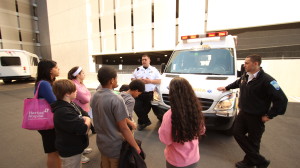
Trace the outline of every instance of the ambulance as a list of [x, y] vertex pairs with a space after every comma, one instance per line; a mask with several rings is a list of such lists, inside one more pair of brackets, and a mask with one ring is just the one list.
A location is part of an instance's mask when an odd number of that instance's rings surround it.
[[32, 79], [36, 78], [37, 74], [37, 67], [39, 60], [38, 56], [32, 53], [23, 50], [9, 49], [0, 49], [0, 79], [2, 79], [4, 83], [11, 83], [13, 79], [14, 80], [27, 79]]
[[182, 36], [180, 41], [173, 52], [167, 64], [162, 67], [163, 72], [162, 74], [161, 83], [155, 90], [152, 105], [155, 106], [156, 112], [158, 110], [165, 112], [170, 108], [169, 95], [169, 84], [172, 79], [176, 77], [181, 77], [187, 79], [193, 88], [202, 105], [202, 111], [205, 117], [206, 127], [211, 129], [222, 130], [227, 134], [231, 134], [234, 122], [238, 112], [237, 103], [238, 105], [238, 90], [230, 90], [225, 92], [221, 92], [217, 90], [218, 87], [225, 86], [235, 81], [241, 73], [237, 71], [236, 41], [238, 37], [229, 35], [226, 31], [224, 32], [214, 32], [201, 35], [194, 35]]

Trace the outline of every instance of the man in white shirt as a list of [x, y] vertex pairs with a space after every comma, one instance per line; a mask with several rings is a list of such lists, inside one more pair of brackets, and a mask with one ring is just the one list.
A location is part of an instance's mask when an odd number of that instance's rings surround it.
[[147, 55], [143, 55], [142, 58], [142, 66], [139, 67], [135, 69], [132, 75], [131, 80], [135, 80], [138, 79], [142, 80], [145, 84], [145, 92], [144, 92], [137, 98], [136, 99], [134, 110], [138, 117], [138, 130], [143, 130], [143, 129], [151, 124], [151, 122], [148, 116], [149, 111], [150, 113], [151, 107], [151, 102], [153, 98], [153, 92], [156, 86], [156, 85], [161, 83], [161, 77], [159, 71], [154, 67], [150, 65], [151, 60], [149, 56]]

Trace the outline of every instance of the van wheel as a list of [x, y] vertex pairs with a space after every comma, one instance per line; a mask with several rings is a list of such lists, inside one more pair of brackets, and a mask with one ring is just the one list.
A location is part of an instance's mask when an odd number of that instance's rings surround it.
[[33, 77], [29, 77], [31, 78], [27, 78], [24, 80], [29, 81], [33, 81], [37, 80]]
[[3, 79], [3, 82], [6, 84], [10, 84], [12, 81], [13, 80], [7, 79]]

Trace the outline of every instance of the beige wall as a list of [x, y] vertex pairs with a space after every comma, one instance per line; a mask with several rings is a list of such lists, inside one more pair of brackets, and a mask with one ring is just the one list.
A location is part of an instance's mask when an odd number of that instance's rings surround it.
[[[284, 91], [287, 96], [291, 97], [295, 96], [296, 97], [300, 97], [300, 81], [298, 76], [299, 76], [297, 72], [299, 71], [300, 60], [298, 59], [286, 59], [284, 60], [263, 60], [261, 66], [264, 70], [267, 73], [277, 80], [277, 81], [280, 86]], [[244, 60], [239, 60], [236, 67], [240, 67], [240, 65], [244, 63]]]
[[270, 25], [274, 25], [288, 23], [299, 22], [300, 15], [299, 8], [299, 1], [295, 0], [241, 0], [208, 0], [208, 13], [207, 30], [211, 31], [220, 30], [225, 30], [241, 28], [253, 27]]
[[96, 29], [93, 24], [98, 24], [98, 22], [93, 20], [95, 15], [98, 16], [98, 12], [92, 9], [92, 1], [80, 0], [66, 0], [62, 1], [58, 0], [47, 1], [48, 13], [49, 27], [52, 59], [58, 62], [59, 67], [62, 75], [66, 75], [71, 68], [75, 66], [82, 66], [85, 71], [88, 72], [90, 71], [92, 64], [89, 53], [97, 51], [93, 49], [98, 46], [93, 46], [93, 40], [97, 41], [94, 37], [93, 33], [93, 29]]
[[[172, 10], [175, 14], [175, 6], [172, 2], [172, 7], [168, 8], [168, 1], [154, 1], [154, 25], [151, 21], [152, 9], [152, 1], [148, 0], [133, 0], [133, 6], [130, 5], [130, 1], [116, 1], [115, 5], [111, 0], [52, 0], [47, 2], [51, 50], [53, 60], [57, 61], [62, 73], [61, 77], [65, 77], [68, 70], [74, 66], [82, 66], [86, 72], [95, 72], [95, 66], [91, 55], [98, 53], [111, 53], [129, 51], [146, 51], [158, 49], [167, 49], [172, 48], [172, 43], [175, 46], [174, 40], [176, 35], [174, 31], [175, 17], [172, 13]], [[297, 70], [300, 60], [264, 60], [262, 65], [266, 71], [276, 79], [287, 95], [296, 96], [300, 96], [300, 80], [296, 79], [292, 76]], [[200, 11], [190, 10], [189, 5], [180, 5], [178, 24], [178, 34], [193, 34], [197, 30], [204, 32], [205, 11], [204, 7], [198, 10]], [[158, 39], [162, 34], [167, 32], [164, 26], [170, 26], [170, 34], [174, 34], [173, 38], [164, 38]], [[188, 4], [194, 4], [191, 6], [204, 6], [205, 1], [190, 0]], [[173, 17], [168, 21], [172, 23], [168, 25], [163, 25], [168, 20], [166, 16], [159, 18], [164, 12], [164, 8], [169, 17]], [[131, 7], [133, 7], [133, 12], [134, 28], [129, 23], [129, 17], [131, 13]], [[116, 31], [114, 28], [114, 11], [116, 15]], [[101, 19], [101, 33], [99, 33], [99, 16]], [[129, 40], [131, 31], [135, 35]], [[189, 26], [196, 22], [195, 27]], [[243, 62], [239, 60], [239, 65]], [[158, 23], [162, 23], [162, 27]], [[207, 11], [213, 13], [214, 11]]]

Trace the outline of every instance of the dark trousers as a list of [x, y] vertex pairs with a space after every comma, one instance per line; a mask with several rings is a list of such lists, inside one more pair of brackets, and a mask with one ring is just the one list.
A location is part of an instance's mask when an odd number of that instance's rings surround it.
[[145, 124], [150, 122], [150, 120], [148, 116], [149, 111], [150, 113], [151, 107], [151, 102], [153, 98], [153, 92], [143, 92], [142, 94], [138, 96], [135, 100], [135, 103], [134, 110], [138, 117], [138, 124]]
[[261, 116], [257, 116], [248, 114], [243, 112], [240, 112], [237, 117], [235, 121], [234, 130], [234, 137], [239, 145], [245, 153], [244, 161], [248, 163], [253, 165], [264, 164], [267, 160], [259, 153], [260, 147], [261, 138], [263, 134], [265, 129], [265, 125], [262, 121]]

